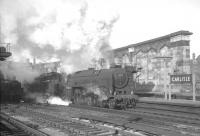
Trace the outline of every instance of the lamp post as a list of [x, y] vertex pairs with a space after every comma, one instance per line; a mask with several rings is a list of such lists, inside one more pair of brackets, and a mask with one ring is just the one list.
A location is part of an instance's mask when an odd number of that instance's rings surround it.
[[[164, 86], [165, 100], [167, 100], [167, 74], [168, 76], [167, 72], [168, 74], [167, 67], [167, 60], [171, 60], [172, 58], [173, 57], [165, 56], [160, 56], [153, 58], [155, 59], [159, 59], [164, 60]], [[171, 90], [170, 88], [169, 95], [169, 100], [171, 100]]]

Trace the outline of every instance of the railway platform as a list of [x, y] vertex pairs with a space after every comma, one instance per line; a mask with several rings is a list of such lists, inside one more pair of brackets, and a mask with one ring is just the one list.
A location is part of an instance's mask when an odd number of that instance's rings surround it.
[[163, 98], [156, 98], [150, 97], [152, 98], [148, 97], [141, 97], [140, 99], [139, 97], [139, 102], [153, 103], [157, 103], [166, 104], [173, 105], [188, 106], [195, 106], [200, 107], [200, 101], [186, 100], [182, 99], [178, 99], [166, 100]]

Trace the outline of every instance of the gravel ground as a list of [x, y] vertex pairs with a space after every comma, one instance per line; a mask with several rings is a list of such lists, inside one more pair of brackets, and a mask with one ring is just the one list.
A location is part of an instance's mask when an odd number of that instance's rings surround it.
[[25, 123], [26, 124], [34, 126], [35, 126], [39, 127], [37, 129], [49, 135], [50, 136], [68, 136], [66, 133], [62, 132], [58, 129], [53, 128], [49, 127], [47, 127], [38, 123], [33, 121], [31, 118], [27, 117], [23, 117], [18, 115], [13, 115], [15, 116], [11, 116], [14, 118]]

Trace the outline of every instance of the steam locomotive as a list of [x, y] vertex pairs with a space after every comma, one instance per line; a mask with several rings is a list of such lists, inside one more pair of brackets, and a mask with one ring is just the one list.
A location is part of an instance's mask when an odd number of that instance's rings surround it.
[[131, 66], [127, 66], [123, 68], [120, 66], [114, 66], [109, 69], [105, 69], [97, 70], [91, 68], [87, 70], [79, 71], [71, 75], [68, 75], [67, 85], [68, 89], [68, 97], [69, 95], [72, 102], [72, 103], [77, 104], [83, 104], [92, 105], [109, 108], [119, 108], [121, 109], [132, 108], [136, 106], [137, 97], [134, 93], [134, 87], [133, 74], [137, 74], [137, 70], [136, 67]]
[[118, 65], [113, 65], [110, 69], [106, 69], [96, 70], [92, 68], [86, 70], [78, 71], [74, 73], [69, 75], [65, 79], [65, 75], [58, 73], [54, 72], [48, 73], [43, 74], [36, 78], [34, 82], [25, 84], [24, 87], [27, 92], [31, 92], [31, 94], [38, 93], [41, 95], [51, 95], [61, 97], [61, 98], [71, 100], [75, 104], [82, 105], [86, 105], [97, 106], [107, 108], [116, 108], [120, 109], [135, 108], [138, 97], [134, 94], [135, 88], [135, 82], [132, 76], [137, 73], [138, 69], [132, 66], [126, 66], [123, 68]]

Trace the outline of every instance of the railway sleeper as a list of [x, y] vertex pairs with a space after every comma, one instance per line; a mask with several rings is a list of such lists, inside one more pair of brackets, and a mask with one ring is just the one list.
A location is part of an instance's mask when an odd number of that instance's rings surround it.
[[[71, 122], [69, 122], [70, 125], [68, 126], [73, 128], [70, 128], [70, 130], [75, 133], [82, 133], [82, 131], [79, 130], [80, 128], [79, 129], [77, 128], [77, 129], [74, 128], [73, 127], [77, 127], [77, 124], [76, 123], [71, 123]], [[47, 116], [45, 117], [47, 120], [50, 118], [48, 114], [46, 114], [42, 116]], [[50, 122], [50, 125], [54, 125], [54, 123]], [[83, 131], [83, 134], [87, 134]], [[53, 121], [56, 121], [53, 119]], [[83, 128], [85, 128], [83, 127]], [[52, 116], [53, 117], [53, 116]], [[55, 117], [54, 117], [55, 118]], [[62, 123], [63, 124], [63, 123]], [[80, 124], [79, 124], [80, 125]], [[78, 130], [77, 129], [78, 129]]]
[[94, 131], [99, 131], [101, 129], [95, 128], [83, 128], [85, 129], [80, 128], [80, 130], [84, 130], [85, 132]]
[[106, 132], [108, 131], [104, 131], [97, 128], [90, 128], [92, 127], [89, 128], [85, 126], [81, 127], [77, 126], [71, 127], [69, 129], [69, 126], [66, 126], [70, 131], [78, 133], [78, 134], [89, 135], [93, 134], [94, 135], [96, 133], [100, 134], [101, 133]]
[[[78, 124], [73, 122], [69, 122], [69, 121], [66, 123], [61, 123], [61, 124], [59, 123], [46, 120], [43, 119], [43, 122], [49, 123], [47, 124], [52, 127], [63, 128], [70, 130], [71, 132], [82, 133], [80, 134], [84, 133], [82, 134], [93, 133], [101, 133], [105, 131], [99, 130], [101, 129], [95, 128], [90, 126], [90, 127], [83, 124]], [[50, 119], [53, 120], [55, 119]], [[91, 131], [93, 132], [90, 132]]]
[[92, 131], [87, 133], [90, 135], [97, 135], [108, 132], [110, 131], [103, 130], [99, 130], [97, 131]]

